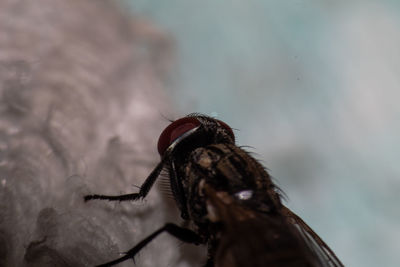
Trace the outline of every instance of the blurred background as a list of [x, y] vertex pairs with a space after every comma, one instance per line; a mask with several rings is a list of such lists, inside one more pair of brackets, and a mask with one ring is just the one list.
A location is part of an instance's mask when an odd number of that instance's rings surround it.
[[177, 118], [191, 112], [200, 112], [218, 117], [236, 129], [237, 140], [240, 145], [250, 145], [274, 176], [277, 183], [288, 195], [287, 205], [300, 215], [331, 247], [346, 266], [397, 266], [400, 261], [399, 251], [400, 245], [399, 203], [400, 177], [400, 145], [397, 140], [400, 133], [400, 109], [398, 103], [400, 96], [400, 1], [319, 1], [315, 0], [265, 1], [258, 0], [234, 1], [129, 0], [120, 2], [134, 14], [152, 21], [171, 36], [174, 42], [176, 65], [173, 78], [166, 90], [172, 108], [176, 113], [171, 114], [159, 109], [160, 113], [170, 118]]

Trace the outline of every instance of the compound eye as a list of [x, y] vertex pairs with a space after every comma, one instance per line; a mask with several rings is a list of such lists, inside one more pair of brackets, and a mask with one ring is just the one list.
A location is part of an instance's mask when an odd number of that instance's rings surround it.
[[161, 134], [158, 141], [158, 151], [161, 156], [165, 153], [166, 149], [178, 138], [188, 131], [193, 129], [200, 125], [200, 123], [196, 118], [192, 117], [186, 117], [179, 119], [171, 123]]
[[234, 142], [235, 140], [235, 136], [231, 127], [224, 122], [219, 120], [217, 120], [217, 121], [221, 127], [225, 129], [231, 137], [233, 140]]

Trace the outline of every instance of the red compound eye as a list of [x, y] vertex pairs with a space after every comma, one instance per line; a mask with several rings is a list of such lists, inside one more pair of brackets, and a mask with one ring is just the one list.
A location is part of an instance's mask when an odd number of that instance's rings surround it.
[[200, 123], [196, 118], [192, 117], [185, 117], [180, 119], [179, 119], [171, 123], [161, 134], [158, 141], [158, 151], [160, 155], [163, 155], [165, 151], [171, 144], [174, 141], [182, 135], [188, 131], [200, 125]]
[[235, 136], [231, 127], [224, 122], [219, 120], [217, 120], [221, 127], [223, 127], [226, 131], [227, 129], [228, 134], [232, 137], [233, 141], [235, 141]]

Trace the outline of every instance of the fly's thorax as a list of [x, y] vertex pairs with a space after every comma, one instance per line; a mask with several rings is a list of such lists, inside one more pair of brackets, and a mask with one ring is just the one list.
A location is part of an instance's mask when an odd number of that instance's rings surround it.
[[182, 183], [187, 197], [187, 209], [191, 220], [202, 223], [208, 220], [212, 221], [216, 219], [213, 212], [213, 206], [208, 203], [203, 191], [205, 183], [219, 193], [221, 198], [224, 194], [230, 198], [222, 198], [222, 200], [232, 198], [245, 208], [260, 212], [270, 212], [277, 209], [280, 204], [279, 196], [274, 190], [273, 185], [268, 174], [261, 165], [244, 151], [234, 145], [228, 144], [215, 144], [198, 148], [191, 152], [185, 165]]
[[215, 165], [220, 161], [220, 156], [206, 147], [200, 147], [191, 152], [189, 156], [188, 161], [185, 167], [184, 181], [183, 182], [187, 198], [187, 207], [190, 219], [194, 221], [197, 224], [202, 224], [207, 222], [207, 210], [205, 198], [202, 192], [202, 188], [205, 182], [212, 180], [216, 180], [216, 172]]

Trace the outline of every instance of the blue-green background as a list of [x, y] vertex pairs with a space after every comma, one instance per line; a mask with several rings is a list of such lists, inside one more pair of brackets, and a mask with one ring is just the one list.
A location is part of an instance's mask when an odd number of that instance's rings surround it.
[[347, 266], [397, 266], [400, 262], [400, 205], [400, 145], [398, 141], [400, 134], [400, 1], [385, 1], [249, 0], [244, 1], [192, 0], [126, 0], [131, 12], [152, 21], [173, 38], [176, 62], [172, 83], [167, 90], [177, 117], [192, 112], [200, 112], [216, 116], [237, 129], [238, 144], [251, 145], [276, 179], [277, 184], [288, 194], [288, 206], [298, 213], [331, 247]]

